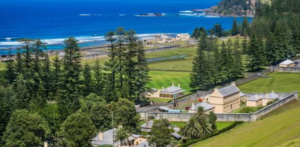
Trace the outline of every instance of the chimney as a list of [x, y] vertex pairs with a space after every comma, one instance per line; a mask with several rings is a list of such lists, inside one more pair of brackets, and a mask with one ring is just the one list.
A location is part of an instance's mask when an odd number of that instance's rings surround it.
[[178, 85], [178, 88], [180, 88], [180, 82]]
[[236, 83], [235, 82], [231, 82], [231, 85], [236, 86]]
[[215, 86], [214, 91], [219, 91], [219, 89], [220, 88], [216, 87]]
[[103, 133], [101, 131], [99, 134], [99, 140], [102, 141], [104, 137], [103, 138]]
[[164, 90], [164, 86], [163, 85], [162, 90]]
[[192, 106], [192, 108], [190, 109], [195, 110], [195, 105], [193, 101]]
[[174, 86], [174, 83], [172, 83], [172, 86]]
[[44, 143], [44, 147], [48, 147], [48, 142], [46, 140]]
[[272, 90], [272, 93], [274, 93], [274, 90]]

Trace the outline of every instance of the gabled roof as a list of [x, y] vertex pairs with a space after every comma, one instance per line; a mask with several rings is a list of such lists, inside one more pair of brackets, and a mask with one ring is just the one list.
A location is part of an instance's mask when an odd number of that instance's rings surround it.
[[184, 90], [179, 87], [173, 85], [169, 87], [165, 89], [164, 88], [161, 92], [160, 90], [160, 93], [177, 93], [186, 91]]
[[273, 92], [275, 91], [272, 91], [272, 92], [268, 94], [268, 98], [271, 99], [278, 99], [279, 97], [280, 96]]
[[202, 107], [204, 111], [206, 111], [214, 108], [214, 106], [208, 103], [204, 102], [200, 103], [197, 103], [199, 104], [195, 105], [194, 111], [197, 111], [199, 107]]
[[279, 98], [279, 94], [278, 96], [273, 90], [271, 93], [265, 94], [257, 94], [252, 96], [246, 99], [249, 101], [257, 101], [263, 99], [270, 99], [274, 100]]
[[111, 129], [103, 133], [103, 140], [100, 140], [99, 136], [99, 132], [97, 135], [97, 136], [92, 139], [92, 144], [95, 145], [106, 145], [104, 144], [112, 145], [113, 143], [113, 139], [114, 141], [113, 136], [113, 131], [115, 131], [118, 129]]
[[262, 99], [261, 96], [260, 96], [257, 94], [252, 96], [248, 98], [247, 97], [247, 101], [257, 101]]
[[287, 65], [291, 64], [295, 63], [294, 62], [288, 59], [280, 63], [281, 64]]
[[219, 91], [222, 95], [223, 96], [225, 97], [231, 95], [235, 93], [240, 92], [239, 88], [237, 87], [233, 84], [230, 84], [232, 85], [219, 89]]

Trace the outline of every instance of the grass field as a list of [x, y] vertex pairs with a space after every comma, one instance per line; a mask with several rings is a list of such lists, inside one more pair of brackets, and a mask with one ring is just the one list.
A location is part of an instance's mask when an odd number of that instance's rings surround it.
[[291, 141], [300, 137], [300, 101], [294, 100], [278, 109], [272, 112], [265, 118], [257, 121], [258, 122], [245, 123], [225, 133], [223, 133], [217, 136], [193, 145], [191, 147], [210, 147], [214, 146], [243, 147], [270, 147], [282, 144], [282, 143]]
[[300, 91], [300, 73], [286, 73], [280, 72], [282, 73], [273, 73], [269, 75], [269, 78], [263, 78], [244, 84], [238, 87], [240, 88], [242, 92], [249, 93], [266, 92], [270, 92], [273, 90], [276, 92], [287, 92]]
[[147, 85], [151, 88], [161, 89], [164, 86], [166, 88], [172, 85], [173, 82], [176, 87], [179, 83], [181, 87], [182, 88], [187, 91], [184, 93], [186, 94], [190, 93], [191, 88], [190, 87], [189, 85], [190, 81], [190, 73], [186, 72], [177, 72], [159, 71], [150, 71], [150, 73], [149, 74], [152, 79], [152, 81]]

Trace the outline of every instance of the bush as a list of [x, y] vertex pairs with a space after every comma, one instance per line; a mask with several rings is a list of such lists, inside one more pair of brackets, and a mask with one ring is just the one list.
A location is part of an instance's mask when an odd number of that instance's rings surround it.
[[207, 139], [218, 135], [231, 129], [237, 126], [238, 125], [243, 123], [244, 122], [237, 121], [235, 122], [231, 125], [225, 128], [210, 135], [206, 137], [200, 139], [196, 139], [194, 140], [188, 141], [185, 143], [178, 146], [179, 147], [186, 147], [198, 142], [202, 141]]

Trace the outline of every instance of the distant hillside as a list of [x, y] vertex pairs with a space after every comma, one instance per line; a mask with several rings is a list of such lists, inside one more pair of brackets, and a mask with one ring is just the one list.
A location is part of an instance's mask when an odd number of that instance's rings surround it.
[[213, 15], [230, 16], [254, 16], [256, 7], [262, 4], [262, 3], [266, 3], [272, 0], [222, 0], [218, 5], [213, 7], [207, 11], [208, 16], [209, 15]]

